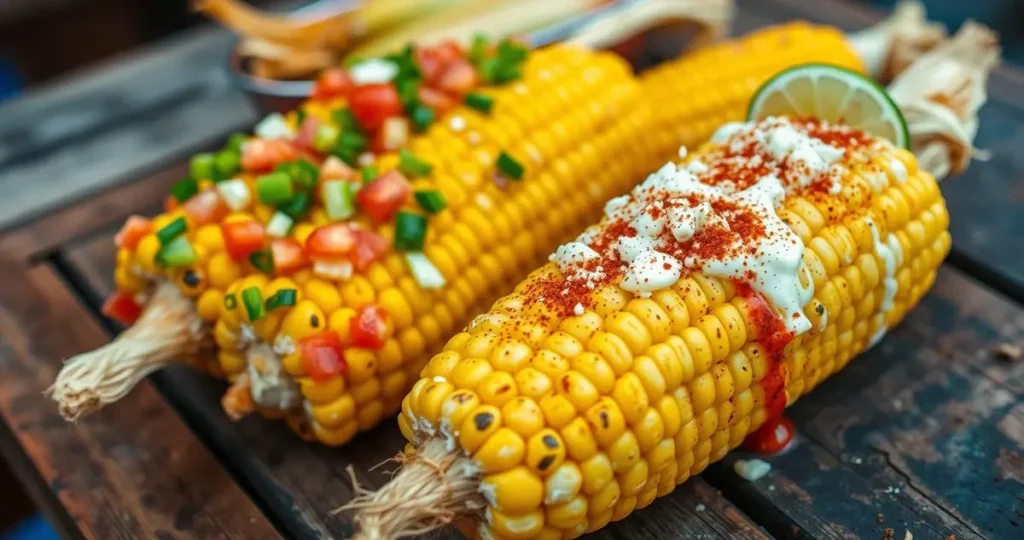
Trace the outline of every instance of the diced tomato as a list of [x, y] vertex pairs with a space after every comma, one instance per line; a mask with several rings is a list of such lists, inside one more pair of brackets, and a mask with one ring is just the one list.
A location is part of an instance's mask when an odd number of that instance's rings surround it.
[[351, 322], [349, 338], [352, 345], [363, 348], [379, 349], [384, 343], [388, 313], [382, 307], [370, 304], [360, 308]]
[[315, 150], [313, 143], [317, 130], [323, 123], [320, 119], [314, 116], [307, 116], [300, 125], [297, 135], [294, 142], [297, 147], [302, 150]]
[[386, 238], [371, 231], [362, 229], [355, 230], [356, 238], [356, 246], [355, 251], [352, 256], [352, 261], [356, 270], [363, 271], [389, 251], [390, 244]]
[[338, 260], [347, 259], [356, 247], [357, 239], [355, 232], [348, 223], [334, 223], [319, 227], [312, 232], [306, 240], [305, 249], [306, 255], [312, 260]]
[[302, 269], [309, 265], [309, 261], [305, 254], [303, 247], [296, 239], [288, 237], [289, 238], [276, 238], [271, 241], [271, 250], [275, 274], [278, 275], [287, 275]]
[[231, 211], [215, 189], [208, 189], [192, 197], [183, 204], [184, 210], [191, 218], [194, 224], [198, 226], [210, 223], [218, 223]]
[[335, 156], [330, 156], [324, 160], [320, 168], [320, 177], [321, 181], [338, 180], [352, 180], [358, 178], [357, 171], [349, 166], [340, 159]]
[[426, 47], [418, 47], [415, 52], [416, 60], [425, 80], [429, 83], [434, 83], [438, 81], [448, 64], [464, 57], [464, 52], [458, 43], [454, 41], [447, 41], [437, 45]]
[[410, 184], [400, 172], [392, 170], [374, 180], [362, 188], [356, 195], [357, 203], [361, 210], [369, 216], [374, 222], [381, 223], [390, 221], [398, 210], [406, 203], [412, 191]]
[[152, 231], [152, 225], [150, 219], [137, 215], [132, 215], [126, 221], [115, 237], [116, 247], [134, 250], [142, 238]]
[[353, 87], [353, 83], [349, 75], [345, 69], [341, 68], [332, 68], [324, 71], [316, 81], [312, 95], [313, 100], [327, 100], [348, 95]]
[[165, 212], [170, 212], [178, 208], [179, 204], [178, 200], [172, 195], [165, 196], [163, 203], [163, 207]]
[[251, 220], [247, 221], [227, 222], [221, 224], [222, 234], [227, 252], [234, 260], [245, 260], [250, 254], [263, 248], [266, 237], [264, 227], [256, 221]]
[[109, 297], [104, 303], [101, 310], [104, 315], [117, 321], [124, 325], [129, 326], [135, 323], [141, 315], [142, 307], [135, 300], [131, 294], [121, 291], [117, 291]]
[[299, 345], [303, 366], [307, 374], [313, 379], [318, 381], [339, 375], [344, 375], [348, 370], [348, 365], [344, 358], [341, 339], [336, 332], [329, 330], [300, 340]]
[[375, 153], [379, 154], [391, 151], [395, 151], [405, 146], [406, 142], [408, 141], [410, 128], [408, 119], [401, 117], [390, 117], [384, 121], [381, 127], [377, 132], [373, 139], [371, 148]]
[[393, 84], [388, 83], [362, 85], [355, 87], [351, 94], [350, 100], [350, 109], [361, 126], [368, 131], [372, 131], [378, 128], [389, 117], [402, 115], [403, 109], [399, 94]]
[[469, 92], [478, 85], [478, 78], [476, 70], [470, 62], [461, 59], [449, 63], [440, 77], [437, 83], [438, 88], [452, 94], [463, 95]]
[[245, 172], [266, 172], [271, 170], [280, 163], [295, 160], [298, 154], [296, 147], [292, 142], [282, 139], [250, 139], [242, 145], [241, 166]]
[[457, 105], [459, 101], [454, 97], [450, 96], [443, 91], [427, 87], [420, 87], [418, 90], [418, 97], [422, 103], [435, 111], [435, 117], [441, 117]]

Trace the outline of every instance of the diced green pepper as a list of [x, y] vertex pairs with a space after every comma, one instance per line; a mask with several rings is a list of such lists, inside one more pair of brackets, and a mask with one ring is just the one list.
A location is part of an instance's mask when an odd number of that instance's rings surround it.
[[434, 110], [422, 104], [418, 104], [413, 107], [410, 117], [415, 131], [418, 132], [423, 132], [434, 121], [435, 117]]
[[315, 165], [303, 159], [294, 162], [292, 170], [292, 179], [296, 182], [305, 190], [311, 190], [315, 188], [319, 178], [319, 168]]
[[313, 144], [314, 148], [322, 152], [328, 152], [337, 142], [340, 132], [338, 128], [329, 124], [323, 124], [318, 127], [314, 135]]
[[215, 167], [217, 175], [213, 180], [217, 181], [229, 178], [240, 170], [240, 153], [230, 150], [225, 150], [216, 154], [215, 161]]
[[393, 81], [400, 98], [401, 103], [406, 110], [412, 110], [419, 102], [418, 91], [421, 84], [420, 79], [410, 78]]
[[275, 172], [273, 173], [261, 176], [257, 180], [257, 193], [259, 200], [265, 204], [272, 205], [280, 204], [290, 200], [294, 195], [294, 189], [290, 175], [284, 172]]
[[185, 177], [175, 183], [171, 188], [170, 192], [178, 202], [184, 202], [193, 196], [198, 193], [198, 184], [197, 180], [191, 177]]
[[498, 43], [497, 52], [497, 56], [503, 63], [514, 64], [518, 64], [524, 61], [528, 55], [528, 49], [522, 44], [506, 39]]
[[218, 178], [218, 174], [216, 168], [216, 156], [212, 153], [203, 153], [193, 156], [190, 162], [190, 174], [194, 179], [201, 180], [205, 179], [212, 180]]
[[353, 184], [347, 181], [340, 180], [325, 182], [322, 186], [322, 193], [325, 209], [329, 219], [333, 221], [338, 221], [347, 219], [351, 217], [356, 213], [355, 192]]
[[185, 236], [178, 236], [161, 247], [157, 253], [154, 261], [160, 266], [170, 268], [179, 268], [195, 264], [199, 259], [198, 255], [191, 244]]
[[254, 322], [262, 318], [265, 314], [265, 308], [259, 287], [250, 287], [242, 290], [242, 301], [250, 321]]
[[281, 289], [276, 292], [266, 300], [265, 305], [267, 311], [272, 311], [278, 308], [283, 307], [294, 306], [297, 301], [297, 290], [288, 288], [290, 289]]
[[423, 248], [427, 227], [427, 220], [424, 216], [410, 212], [400, 211], [395, 218], [395, 233], [394, 246], [397, 250], [404, 251], [421, 251]]
[[249, 138], [248, 134], [237, 132], [232, 134], [229, 138], [227, 143], [226, 148], [227, 149], [240, 154], [242, 150], [242, 147]]
[[185, 232], [187, 229], [187, 220], [183, 217], [179, 217], [162, 228], [157, 231], [156, 235], [161, 245], [165, 246], [170, 243]]
[[525, 171], [524, 167], [510, 155], [505, 152], [501, 152], [496, 162], [496, 166], [503, 176], [513, 180], [521, 180]]
[[493, 106], [493, 98], [487, 95], [478, 93], [468, 93], [465, 98], [465, 104], [468, 106], [486, 114], [490, 112]]
[[361, 132], [361, 128], [357, 120], [351, 110], [347, 108], [335, 110], [332, 114], [332, 118], [335, 124], [337, 124], [342, 132]]
[[414, 192], [414, 196], [418, 204], [427, 212], [431, 214], [435, 214], [445, 209], [447, 205], [443, 196], [438, 190], [423, 190]]
[[361, 170], [361, 174], [362, 178], [364, 184], [372, 181], [379, 177], [380, 175], [379, 171], [376, 166], [372, 165], [368, 165]]
[[399, 154], [399, 163], [398, 168], [404, 174], [410, 177], [419, 177], [429, 175], [433, 168], [431, 164], [421, 159], [404, 147]]
[[279, 206], [279, 210], [294, 220], [298, 221], [304, 216], [311, 206], [312, 202], [311, 196], [306, 192], [299, 192], [289, 201]]
[[254, 251], [249, 256], [249, 262], [258, 270], [266, 274], [272, 274], [274, 269], [272, 253], [269, 249]]
[[481, 33], [477, 33], [473, 36], [468, 57], [471, 63], [478, 64], [485, 56], [490, 45], [490, 38], [485, 34]]
[[366, 137], [359, 133], [354, 131], [344, 131], [339, 137], [334, 149], [333, 154], [350, 165], [355, 164], [358, 156], [364, 149], [367, 143]]

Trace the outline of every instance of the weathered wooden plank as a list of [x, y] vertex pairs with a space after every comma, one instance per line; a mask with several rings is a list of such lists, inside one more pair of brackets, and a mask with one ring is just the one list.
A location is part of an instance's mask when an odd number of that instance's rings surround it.
[[[48, 264], [26, 270], [4, 261], [3, 279], [0, 283], [0, 413], [24, 454], [86, 538], [231, 538], [238, 539], [279, 537], [267, 519], [147, 382], [143, 383], [118, 411], [105, 412], [74, 425], [64, 421], [43, 391], [51, 382], [62, 358], [99, 345], [107, 337]], [[19, 452], [4, 438], [7, 457]]]
[[[992, 152], [991, 160], [974, 162], [964, 174], [943, 184], [951, 216], [951, 232], [954, 240], [951, 261], [1017, 300], [1024, 300], [1024, 252], [1019, 235], [1024, 228], [1024, 212], [1019, 211], [1024, 203], [1024, 160], [1015, 144], [1024, 134], [1024, 103], [1019, 99], [1024, 92], [1024, 73], [1014, 68], [1005, 66], [996, 70], [990, 79], [988, 104], [980, 111], [981, 127], [975, 145]], [[880, 19], [884, 13], [858, 3], [833, 0], [810, 2], [799, 0], [738, 0], [739, 11], [735, 26], [737, 32], [747, 31], [771, 21], [776, 23], [796, 17], [834, 25], [849, 31], [864, 28]]]
[[804, 535], [816, 538], [880, 537], [886, 527], [895, 529], [899, 540], [907, 529], [918, 538], [1019, 538], [1024, 524], [1024, 460], [1019, 453], [1024, 446], [1024, 363], [999, 359], [993, 350], [996, 343], [1024, 343], [1024, 309], [947, 265], [941, 272], [934, 289], [897, 330], [787, 411], [800, 433], [796, 444], [782, 455], [767, 458], [774, 468], [765, 479], [751, 483], [741, 479], [729, 468], [735, 459], [751, 457], [739, 452], [711, 471], [712, 480], [771, 531], [788, 538]]
[[[207, 377], [182, 369], [170, 368], [154, 378], [159, 388], [183, 415], [187, 421], [218, 454], [225, 456], [236, 475], [245, 479], [269, 506], [277, 521], [292, 534], [322, 538], [351, 533], [350, 515], [330, 517], [329, 512], [350, 500], [352, 493], [346, 467], [353, 464], [362, 485], [379, 486], [387, 479], [388, 466], [370, 470], [384, 460], [398, 453], [406, 443], [394, 422], [388, 421], [337, 450], [302, 442], [281, 423], [253, 417], [234, 425], [226, 419], [219, 406], [223, 385]], [[641, 537], [663, 537], [676, 534], [696, 538], [765, 538], [765, 533], [737, 508], [720, 496], [702, 478], [691, 481], [671, 495], [638, 513], [636, 517], [611, 526], [603, 533], [606, 538]], [[69, 270], [91, 289], [94, 305], [113, 288], [114, 247], [111, 238], [114, 229], [108, 229], [65, 250]], [[122, 407], [118, 404], [110, 409], [115, 412]]]

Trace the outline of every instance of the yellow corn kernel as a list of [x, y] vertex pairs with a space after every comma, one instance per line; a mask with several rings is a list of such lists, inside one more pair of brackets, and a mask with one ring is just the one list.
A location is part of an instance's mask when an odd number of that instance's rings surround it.
[[582, 496], [578, 496], [569, 502], [558, 505], [551, 505], [546, 508], [546, 520], [548, 524], [563, 530], [571, 530], [575, 528], [587, 518], [588, 502], [586, 498]]
[[502, 407], [502, 414], [505, 425], [516, 431], [520, 435], [524, 437], [530, 437], [545, 427], [545, 421], [544, 414], [535, 400], [524, 396], [520, 396], [511, 400]]
[[322, 332], [327, 326], [328, 322], [323, 312], [316, 303], [309, 300], [301, 300], [284, 316], [280, 331], [286, 335], [297, 341]]
[[458, 427], [462, 425], [468, 415], [479, 407], [481, 403], [479, 398], [473, 391], [464, 389], [454, 391], [447, 396], [444, 401], [441, 408], [441, 418], [448, 423], [449, 426]]
[[556, 431], [546, 428], [529, 439], [526, 452], [526, 465], [532, 469], [535, 473], [542, 477], [559, 467], [565, 458], [566, 452], [565, 445]]
[[347, 343], [349, 340], [351, 320], [357, 315], [354, 309], [346, 307], [339, 307], [334, 310], [329, 312], [328, 323], [328, 328], [338, 334], [342, 341]]
[[483, 402], [500, 407], [504, 406], [508, 402], [516, 397], [518, 392], [515, 382], [512, 376], [505, 372], [496, 371], [490, 373], [481, 379], [477, 385], [476, 390]]
[[557, 467], [553, 471], [544, 481], [544, 505], [564, 504], [575, 498], [582, 488], [582, 473], [578, 465], [574, 462], [564, 462], [561, 466]]
[[588, 459], [580, 462], [580, 471], [582, 475], [583, 481], [582, 489], [585, 494], [592, 495], [605, 488], [607, 484], [613, 482], [614, 478], [613, 466], [608, 456], [602, 452], [594, 455]]
[[488, 500], [497, 510], [511, 514], [520, 514], [532, 511], [538, 508], [543, 500], [544, 492], [544, 483], [525, 466], [519, 466], [502, 472], [485, 475], [481, 482], [480, 490]]
[[340, 308], [342, 304], [341, 296], [334, 284], [330, 282], [316, 278], [312, 278], [302, 286], [306, 298], [318, 306], [323, 313], [331, 314], [336, 310]]
[[638, 376], [634, 373], [627, 373], [619, 378], [615, 384], [611, 396], [618, 406], [628, 424], [635, 424], [646, 410], [649, 404], [646, 392]]
[[468, 415], [461, 425], [459, 432], [459, 445], [468, 452], [475, 452], [485, 441], [489, 437], [501, 427], [501, 413], [496, 407], [489, 405], [481, 405]]
[[546, 396], [552, 391], [553, 383], [549, 377], [533, 368], [529, 367], [523, 369], [516, 374], [515, 379], [518, 388], [521, 395], [529, 397], [536, 400]]
[[648, 480], [649, 472], [648, 464], [645, 460], [641, 459], [627, 470], [619, 475], [618, 480], [622, 496], [636, 496], [644, 487]]
[[561, 428], [576, 417], [576, 409], [566, 397], [556, 394], [551, 394], [542, 398], [539, 403], [540, 407], [544, 414], [548, 425], [557, 429]]
[[598, 401], [599, 397], [599, 391], [591, 381], [586, 377], [578, 372], [573, 371], [569, 371], [560, 376], [555, 382], [555, 389], [560, 394], [577, 410], [581, 411], [586, 409]]
[[503, 512], [492, 510], [490, 514], [491, 518], [490, 527], [493, 532], [492, 538], [496, 537], [514, 539], [530, 539], [537, 538], [544, 528], [544, 514], [539, 508], [525, 513], [514, 515], [508, 515]]
[[348, 366], [347, 378], [353, 384], [358, 384], [376, 376], [378, 369], [377, 359], [371, 350], [355, 348], [344, 349], [343, 354]]

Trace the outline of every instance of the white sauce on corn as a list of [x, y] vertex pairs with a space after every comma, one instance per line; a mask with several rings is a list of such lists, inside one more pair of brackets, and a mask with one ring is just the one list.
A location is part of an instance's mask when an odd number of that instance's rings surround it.
[[[874, 248], [876, 253], [883, 263], [884, 274], [882, 281], [884, 291], [881, 306], [882, 313], [887, 313], [892, 309], [897, 291], [898, 287], [898, 283], [895, 277], [897, 269], [897, 257], [890, 244], [881, 242], [877, 226], [871, 218], [866, 218], [867, 223], [871, 231]], [[890, 237], [895, 241], [895, 235], [890, 234]], [[896, 244], [898, 247], [898, 240]]]

